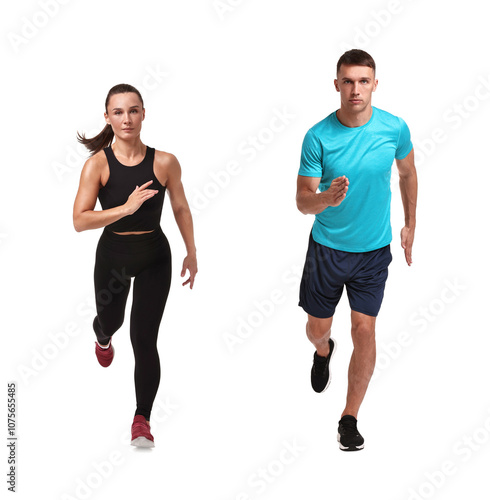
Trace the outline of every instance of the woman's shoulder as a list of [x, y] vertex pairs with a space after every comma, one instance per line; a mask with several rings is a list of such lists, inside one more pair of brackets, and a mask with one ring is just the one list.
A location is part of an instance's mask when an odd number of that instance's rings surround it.
[[106, 154], [103, 149], [98, 152], [94, 154], [87, 159], [86, 163], [89, 164], [96, 166], [99, 165], [103, 165], [107, 163], [107, 158]]
[[166, 151], [162, 151], [155, 149], [155, 153], [154, 160], [157, 165], [163, 168], [170, 168], [174, 166], [179, 166], [178, 161], [175, 155]]
[[176, 156], [171, 153], [164, 151], [155, 149], [155, 159], [159, 161], [167, 162], [176, 160]]
[[85, 163], [84, 168], [86, 170], [92, 171], [96, 171], [100, 172], [103, 169], [108, 165], [107, 158], [105, 152], [101, 150], [88, 158]]
[[157, 178], [162, 185], [167, 186], [169, 180], [176, 178], [180, 178], [181, 172], [180, 165], [175, 155], [171, 153], [163, 151], [159, 151], [155, 149], [154, 164], [154, 168], [155, 174]]

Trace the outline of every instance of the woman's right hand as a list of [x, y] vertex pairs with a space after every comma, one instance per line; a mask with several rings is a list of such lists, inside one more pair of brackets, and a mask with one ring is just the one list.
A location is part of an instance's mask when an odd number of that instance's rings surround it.
[[128, 198], [127, 202], [124, 205], [128, 211], [128, 215], [130, 215], [137, 211], [143, 203], [143, 202], [157, 194], [159, 190], [145, 189], [154, 181], [150, 180], [141, 186], [136, 186], [135, 190], [131, 194]]

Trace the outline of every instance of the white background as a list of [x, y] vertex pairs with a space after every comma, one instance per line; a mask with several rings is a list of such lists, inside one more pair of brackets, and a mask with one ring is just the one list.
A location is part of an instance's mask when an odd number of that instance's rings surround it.
[[[357, 1], [348, 2], [257, 0], [211, 0], [45, 2], [29, 0], [10, 4], [2, 16], [2, 141], [0, 244], [2, 300], [3, 433], [6, 437], [7, 381], [18, 382], [18, 499], [151, 498], [230, 500], [319, 498], [396, 500], [455, 499], [488, 491], [488, 461], [490, 457], [489, 334], [486, 314], [488, 306], [487, 185], [488, 112], [490, 89], [487, 24], [480, 2], [469, 0], [455, 8], [443, 0]], [[367, 50], [376, 60], [379, 85], [372, 104], [404, 118], [413, 134], [419, 178], [418, 222], [411, 269], [405, 263], [398, 239], [404, 216], [394, 167], [392, 215], [394, 258], [377, 327], [378, 366], [359, 415], [359, 429], [367, 441], [364, 452], [340, 453], [336, 440], [337, 424], [344, 405], [351, 348], [349, 308], [344, 294], [332, 327], [339, 348], [332, 362], [333, 382], [326, 394], [313, 393], [309, 380], [313, 349], [304, 332], [305, 314], [297, 305], [299, 279], [313, 217], [301, 215], [294, 203], [301, 144], [307, 129], [340, 106], [333, 84], [337, 59], [353, 46]], [[161, 222], [174, 254], [173, 284], [158, 337], [162, 376], [151, 422], [156, 448], [140, 451], [129, 445], [128, 436], [134, 412], [133, 359], [127, 321], [114, 337], [118, 355], [109, 370], [100, 368], [93, 353], [93, 266], [100, 230], [75, 233], [72, 222], [72, 208], [86, 154], [76, 143], [76, 130], [90, 134], [102, 128], [105, 96], [113, 84], [133, 83], [146, 98], [142, 142], [178, 156], [187, 196], [193, 209], [199, 268], [194, 290], [181, 286], [180, 269], [185, 250], [167, 199]], [[272, 134], [265, 129], [278, 111], [286, 115], [282, 130]], [[6, 492], [7, 448], [3, 444], [1, 489]], [[260, 151], [245, 145], [252, 135], [263, 138]], [[231, 162], [238, 167], [233, 176], [219, 175]], [[226, 343], [225, 333], [242, 343]]]

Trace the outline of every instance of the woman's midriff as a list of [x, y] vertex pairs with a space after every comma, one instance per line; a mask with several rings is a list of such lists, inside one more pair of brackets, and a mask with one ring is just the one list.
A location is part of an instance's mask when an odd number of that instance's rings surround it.
[[117, 232], [111, 231], [114, 233], [120, 235], [124, 235], [139, 234], [143, 234], [152, 232], [155, 230], [150, 230], [152, 231], [147, 231], [129, 232]]

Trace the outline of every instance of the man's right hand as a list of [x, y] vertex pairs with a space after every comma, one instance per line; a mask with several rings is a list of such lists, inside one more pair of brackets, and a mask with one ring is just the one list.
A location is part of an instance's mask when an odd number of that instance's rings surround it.
[[143, 203], [143, 202], [152, 197], [159, 191], [157, 190], [145, 189], [154, 181], [150, 180], [141, 186], [136, 186], [135, 190], [131, 194], [128, 198], [127, 202], [125, 203], [125, 207], [130, 215], [137, 211]]
[[341, 202], [345, 199], [349, 184], [348, 178], [344, 175], [333, 180], [330, 186], [327, 190], [322, 193], [327, 201], [328, 206], [332, 206], [334, 207], [339, 206]]

